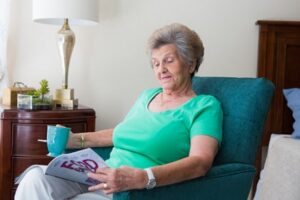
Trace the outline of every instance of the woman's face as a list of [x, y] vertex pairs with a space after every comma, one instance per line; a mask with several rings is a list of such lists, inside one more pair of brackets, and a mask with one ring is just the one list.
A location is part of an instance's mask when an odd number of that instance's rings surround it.
[[183, 61], [178, 54], [176, 50], [176, 46], [173, 44], [168, 44], [160, 47], [156, 49], [152, 50], [152, 56], [151, 63], [156, 77], [163, 89], [167, 90], [171, 90], [175, 91], [185, 87], [185, 86], [189, 86], [191, 82], [190, 78], [192, 71], [191, 67], [186, 65]]

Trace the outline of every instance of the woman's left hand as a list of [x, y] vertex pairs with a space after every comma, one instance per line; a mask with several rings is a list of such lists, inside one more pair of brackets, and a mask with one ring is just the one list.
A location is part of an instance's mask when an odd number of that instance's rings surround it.
[[89, 173], [88, 176], [93, 179], [100, 181], [101, 183], [97, 185], [89, 187], [89, 191], [92, 191], [101, 190], [105, 193], [108, 194], [116, 192], [124, 191], [132, 189], [140, 189], [145, 188], [146, 185], [148, 180], [146, 172], [144, 170], [130, 167], [122, 166], [122, 167], [114, 169], [110, 168], [98, 168], [96, 172], [97, 173]]

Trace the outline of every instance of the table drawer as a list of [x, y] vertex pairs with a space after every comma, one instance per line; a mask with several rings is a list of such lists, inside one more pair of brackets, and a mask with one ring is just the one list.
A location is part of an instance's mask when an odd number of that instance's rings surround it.
[[46, 137], [47, 125], [43, 124], [13, 124], [12, 130], [13, 138], [13, 155], [46, 155], [48, 152], [46, 143], [42, 143], [37, 141], [39, 139], [46, 139]]
[[32, 165], [37, 164], [46, 165], [53, 159], [50, 157], [45, 156], [43, 157], [36, 157], [38, 158], [30, 157], [13, 157], [13, 180], [18, 176], [27, 168]]

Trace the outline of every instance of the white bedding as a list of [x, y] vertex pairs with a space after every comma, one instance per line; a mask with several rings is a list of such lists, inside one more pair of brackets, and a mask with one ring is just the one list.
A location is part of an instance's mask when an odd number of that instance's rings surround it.
[[300, 139], [294, 139], [289, 135], [276, 134], [272, 134], [268, 149], [268, 152], [264, 168], [261, 172], [259, 181], [257, 187], [257, 191], [255, 195], [254, 200], [300, 200]]

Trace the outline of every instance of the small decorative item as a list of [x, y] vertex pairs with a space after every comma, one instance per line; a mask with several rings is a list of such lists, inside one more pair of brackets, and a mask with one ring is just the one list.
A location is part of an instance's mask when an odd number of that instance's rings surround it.
[[20, 109], [27, 109], [31, 110], [33, 109], [33, 105], [32, 102], [33, 96], [25, 94], [17, 94], [17, 108]]
[[3, 102], [2, 102], [4, 105], [12, 107], [17, 106], [17, 95], [20, 94], [26, 94], [27, 92], [34, 91], [34, 88], [30, 87], [28, 87], [22, 82], [17, 81], [16, 83], [15, 81], [12, 87], [5, 88], [3, 92]]
[[52, 109], [52, 97], [48, 95], [49, 91], [50, 91], [48, 85], [48, 81], [44, 79], [40, 81], [40, 88], [29, 92], [26, 93], [28, 94], [18, 94], [18, 100], [17, 107], [20, 109], [24, 109], [43, 110], [47, 110]]

